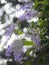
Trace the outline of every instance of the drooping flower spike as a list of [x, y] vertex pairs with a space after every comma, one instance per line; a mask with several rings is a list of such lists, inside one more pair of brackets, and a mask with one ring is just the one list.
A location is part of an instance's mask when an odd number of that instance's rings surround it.
[[15, 61], [20, 62], [21, 62], [23, 58], [22, 54], [23, 55], [22, 47], [22, 43], [21, 40], [16, 40], [18, 41], [14, 41], [14, 43], [7, 48], [6, 51], [5, 55], [8, 57], [10, 57], [13, 51], [13, 56]]

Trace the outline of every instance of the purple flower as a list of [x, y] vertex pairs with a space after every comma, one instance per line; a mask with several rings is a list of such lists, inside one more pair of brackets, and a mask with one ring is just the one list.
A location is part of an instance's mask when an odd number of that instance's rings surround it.
[[35, 17], [37, 14], [37, 12], [35, 11], [29, 11], [26, 13], [29, 18], [31, 17]]
[[40, 37], [38, 32], [36, 31], [34, 31], [31, 38], [35, 45], [37, 51], [40, 50]]
[[30, 3], [28, 4], [26, 4], [23, 6], [22, 7], [23, 10], [27, 9], [31, 9], [32, 8], [32, 4]]
[[14, 57], [14, 58], [17, 62], [21, 62], [23, 58], [22, 53], [23, 55], [22, 48], [22, 44], [21, 40], [17, 40], [17, 42], [16, 40], [12, 46], [14, 51], [14, 55], [13, 53]]
[[7, 50], [6, 48], [6, 52], [5, 55], [9, 57], [10, 56], [11, 56], [12, 51], [13, 51], [11, 46], [8, 46]]
[[10, 36], [14, 30], [14, 24], [12, 24], [6, 31], [6, 36]]
[[32, 36], [31, 40], [32, 39], [36, 46], [37, 44], [39, 47], [40, 43], [40, 38], [39, 33], [35, 32], [33, 32]]
[[21, 20], [28, 20], [30, 18], [37, 16], [37, 11], [28, 10], [27, 12], [26, 12], [17, 19]]
[[16, 41], [10, 46], [6, 49], [6, 54], [5, 55], [9, 57], [9, 55], [10, 57], [12, 52], [13, 52], [13, 56], [15, 61], [20, 62], [21, 62], [23, 58], [22, 53], [23, 55], [22, 46], [20, 43], [22, 42], [19, 40], [18, 40]]
[[21, 62], [23, 58], [22, 55], [22, 51], [18, 51], [16, 52], [18, 53], [14, 52], [14, 59], [19, 62]]
[[24, 14], [22, 15], [17, 19], [22, 20], [26, 20], [26, 16], [28, 15]]

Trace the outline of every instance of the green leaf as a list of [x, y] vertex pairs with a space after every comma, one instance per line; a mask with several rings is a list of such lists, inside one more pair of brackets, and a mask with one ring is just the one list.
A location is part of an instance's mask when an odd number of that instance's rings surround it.
[[35, 9], [39, 7], [38, 6], [39, 4], [43, 4], [43, 1], [41, 1], [35, 0], [35, 4], [34, 7]]
[[31, 22], [31, 27], [34, 27], [35, 25], [35, 23], [33, 22]]
[[15, 30], [14, 32], [17, 34], [22, 34], [24, 33], [20, 30]]
[[30, 62], [25, 62], [25, 65], [30, 65]]
[[44, 26], [44, 21], [40, 18], [38, 21], [39, 28], [43, 28]]
[[23, 41], [24, 45], [28, 45], [26, 46], [30, 45], [34, 45], [33, 41], [29, 41], [25, 40]]

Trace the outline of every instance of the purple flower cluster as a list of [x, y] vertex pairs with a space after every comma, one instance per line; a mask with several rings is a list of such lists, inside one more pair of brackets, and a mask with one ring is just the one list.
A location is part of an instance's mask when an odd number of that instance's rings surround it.
[[11, 24], [13, 25], [9, 25], [11, 26], [7, 28], [6, 33], [5, 35], [8, 36], [10, 36], [14, 30], [14, 24]]
[[28, 20], [29, 18], [36, 17], [38, 14], [38, 12], [33, 9], [33, 4], [32, 3], [28, 3], [26, 4], [21, 6], [21, 9], [25, 11], [25, 13], [21, 15], [18, 19], [21, 20]]
[[32, 38], [31, 38], [35, 44], [36, 45], [38, 45], [39, 47], [40, 43], [40, 37], [38, 32], [36, 31], [35, 30], [32, 34]]
[[20, 62], [21, 62], [23, 58], [22, 53], [23, 55], [22, 48], [22, 44], [19, 43], [22, 43], [18, 40], [16, 41], [10, 46], [6, 49], [6, 54], [4, 54], [8, 57], [11, 56], [11, 55], [13, 51], [13, 56], [15, 61]]
[[[21, 62], [23, 59], [23, 53], [22, 48], [22, 44], [21, 40], [16, 40], [12, 42], [15, 42], [11, 44], [6, 50], [6, 54], [5, 55], [9, 57], [9, 55], [10, 57], [13, 52], [13, 54], [14, 60], [18, 62]], [[30, 3], [28, 4], [27, 4], [23, 6], [22, 5], [22, 10], [24, 10], [24, 14], [21, 15], [18, 19], [22, 21], [23, 20], [27, 20], [31, 18], [36, 16], [38, 14], [36, 10], [35, 12], [32, 8], [32, 4]], [[38, 45], [40, 44], [40, 38], [38, 33], [33, 33], [32, 35], [32, 39], [35, 44]], [[14, 24], [13, 24], [8, 27], [10, 28], [7, 28], [6, 32], [6, 36], [11, 36], [12, 32], [13, 33], [15, 26]], [[20, 12], [21, 14], [21, 11]]]
[[32, 37], [31, 38], [35, 45], [36, 50], [40, 50], [40, 39], [39, 32], [35, 31], [32, 33]]
[[35, 17], [37, 15], [37, 11], [27, 11], [27, 12], [19, 17], [19, 20], [27, 20], [32, 17]]
[[25, 10], [25, 13], [21, 15], [19, 15], [21, 16], [17, 18], [20, 20], [27, 20], [31, 18], [36, 17], [38, 14], [38, 12], [33, 9], [33, 3], [27, 3], [23, 5], [21, 5], [21, 8], [24, 12]]

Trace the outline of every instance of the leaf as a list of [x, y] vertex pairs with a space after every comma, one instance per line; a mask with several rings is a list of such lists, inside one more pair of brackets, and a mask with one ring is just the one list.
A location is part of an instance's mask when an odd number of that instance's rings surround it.
[[30, 45], [34, 45], [33, 41], [29, 41], [25, 40], [23, 41], [24, 45], [28, 45], [26, 46]]
[[25, 62], [25, 65], [30, 65], [30, 62]]
[[43, 28], [47, 25], [45, 25], [45, 22], [41, 17], [38, 21], [39, 28]]
[[20, 30], [15, 30], [14, 32], [17, 34], [22, 34], [24, 33]]
[[33, 22], [31, 22], [31, 27], [34, 27], [35, 25], [35, 23]]

